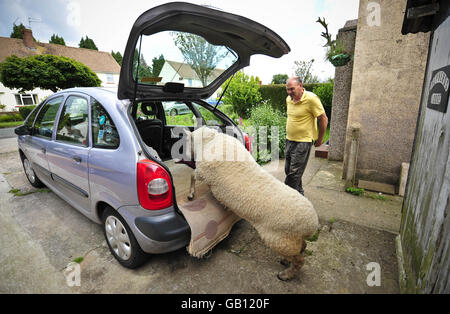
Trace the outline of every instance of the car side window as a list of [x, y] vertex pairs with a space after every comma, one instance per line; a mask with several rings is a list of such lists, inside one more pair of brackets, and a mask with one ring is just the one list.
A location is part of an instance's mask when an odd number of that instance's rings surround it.
[[196, 118], [194, 114], [190, 108], [183, 102], [175, 101], [164, 101], [163, 106], [167, 125], [172, 126], [196, 126]]
[[40, 105], [38, 105], [28, 116], [26, 120], [25, 125], [31, 129], [34, 122], [36, 116], [42, 106]]
[[54, 124], [58, 110], [64, 98], [63, 96], [55, 98], [50, 100], [45, 104], [40, 111], [36, 119], [33, 130], [33, 135], [40, 137], [47, 138], [51, 139], [53, 130]]
[[67, 142], [67, 143], [85, 146], [89, 146], [88, 139], [88, 116], [89, 112], [88, 107], [88, 101], [86, 98], [78, 96], [69, 96], [66, 101], [63, 108], [59, 119], [56, 137], [56, 141]]
[[120, 144], [120, 139], [118, 131], [113, 121], [109, 115], [106, 110], [99, 102], [92, 98], [91, 105], [92, 128], [93, 140], [93, 146], [97, 148], [114, 149], [118, 148]]
[[194, 104], [194, 106], [201, 115], [205, 122], [207, 126], [219, 126], [221, 127], [225, 125], [222, 119], [217, 116], [214, 112], [198, 104]]

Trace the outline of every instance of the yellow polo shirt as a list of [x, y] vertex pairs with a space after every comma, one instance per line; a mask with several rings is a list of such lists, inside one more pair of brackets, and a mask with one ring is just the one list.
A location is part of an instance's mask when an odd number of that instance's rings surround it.
[[325, 113], [323, 106], [318, 96], [311, 92], [304, 90], [301, 100], [295, 104], [289, 95], [286, 99], [287, 111], [286, 138], [291, 141], [302, 142], [311, 142], [319, 137], [318, 136], [317, 117]]

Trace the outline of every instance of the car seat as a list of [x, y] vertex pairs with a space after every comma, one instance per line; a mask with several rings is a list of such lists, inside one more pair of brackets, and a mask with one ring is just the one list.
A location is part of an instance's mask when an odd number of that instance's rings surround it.
[[136, 124], [140, 134], [145, 144], [153, 148], [159, 154], [161, 154], [162, 145], [163, 137], [163, 122], [158, 118], [158, 108], [157, 103], [141, 103], [141, 109], [143, 114], [147, 115], [147, 117], [152, 119], [144, 120], [137, 120]]

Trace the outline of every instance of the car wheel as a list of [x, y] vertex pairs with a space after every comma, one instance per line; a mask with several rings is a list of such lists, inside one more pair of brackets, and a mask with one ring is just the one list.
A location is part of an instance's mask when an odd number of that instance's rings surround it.
[[104, 212], [102, 217], [103, 223], [104, 235], [109, 248], [114, 257], [118, 260], [121, 265], [127, 268], [136, 268], [144, 263], [148, 256], [145, 252], [143, 252], [127, 224], [117, 211], [110, 207], [107, 207]]
[[37, 176], [33, 168], [32, 167], [31, 163], [25, 156], [22, 161], [23, 165], [24, 171], [28, 180], [33, 187], [40, 188], [45, 186], [40, 180]]
[[176, 109], [172, 109], [171, 111], [170, 109], [170, 116], [172, 116], [172, 117], [177, 115], [177, 110]]

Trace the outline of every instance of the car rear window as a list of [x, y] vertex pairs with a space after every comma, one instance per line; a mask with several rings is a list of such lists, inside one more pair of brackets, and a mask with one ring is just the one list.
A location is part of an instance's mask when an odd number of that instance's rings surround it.
[[92, 131], [93, 141], [93, 147], [99, 148], [110, 149], [115, 149], [119, 147], [120, 143], [120, 139], [118, 131], [113, 121], [104, 107], [96, 100], [92, 98], [91, 103]]

